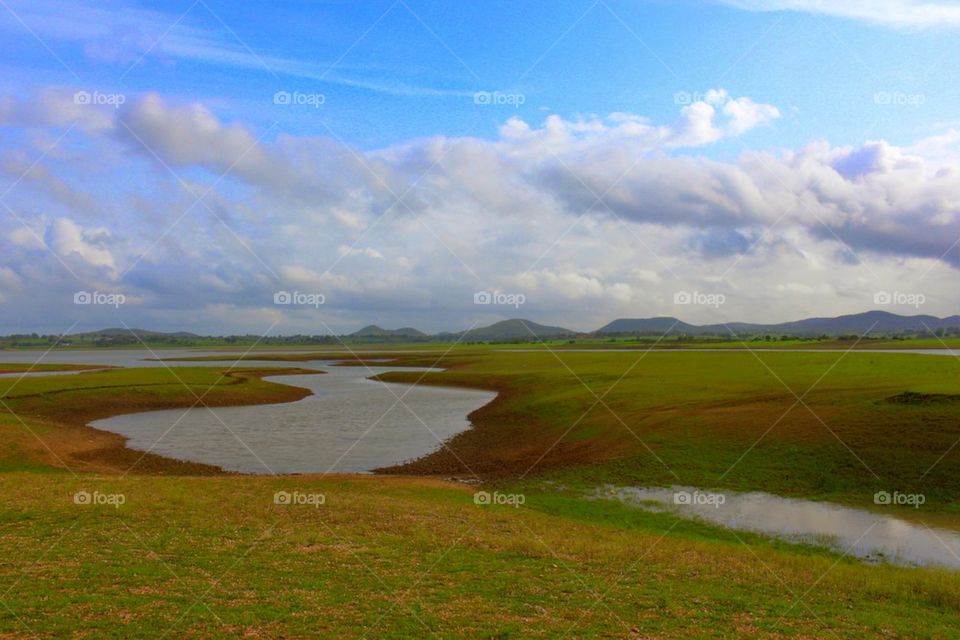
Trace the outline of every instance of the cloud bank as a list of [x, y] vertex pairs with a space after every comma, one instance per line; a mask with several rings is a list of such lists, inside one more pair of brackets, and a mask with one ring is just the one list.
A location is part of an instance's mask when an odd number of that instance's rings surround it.
[[[283, 333], [350, 329], [370, 321], [435, 330], [467, 327], [477, 320], [522, 315], [589, 330], [616, 316], [680, 315], [689, 320], [783, 320], [807, 314], [854, 312], [872, 307], [873, 292], [902, 286], [922, 291], [931, 306], [926, 312], [952, 313], [957, 301], [956, 269], [960, 264], [960, 134], [952, 131], [902, 147], [878, 140], [841, 148], [819, 140], [799, 149], [744, 153], [732, 160], [713, 159], [701, 150], [776, 123], [780, 109], [715, 88], [662, 124], [628, 112], [573, 118], [550, 115], [540, 123], [509, 118], [494, 139], [430, 137], [380, 149], [352, 149], [333, 139], [254, 130], [241, 122], [225, 122], [205, 104], [175, 102], [154, 93], [130, 97], [121, 105], [76, 104], [71, 89], [48, 88], [30, 98], [0, 98], [0, 126], [19, 135], [2, 153], [2, 172], [8, 177], [7, 214], [0, 226], [5, 332], [80, 317], [87, 326], [115, 325], [118, 313], [132, 326], [261, 332], [276, 322]], [[71, 303], [77, 290], [121, 291], [128, 301], [124, 308], [78, 308]], [[473, 293], [482, 290], [524, 293], [525, 309], [474, 306]], [[676, 308], [676, 291], [722, 292], [727, 305]], [[274, 305], [277, 290], [321, 293], [324, 306]]]

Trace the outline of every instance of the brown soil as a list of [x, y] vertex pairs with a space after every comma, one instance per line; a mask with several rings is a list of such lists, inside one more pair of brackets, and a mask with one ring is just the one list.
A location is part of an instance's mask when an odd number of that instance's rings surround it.
[[[524, 389], [513, 386], [504, 378], [492, 377], [461, 380], [445, 377], [442, 382], [430, 381], [436, 386], [482, 389], [498, 393], [494, 400], [468, 415], [472, 427], [448, 440], [434, 452], [416, 460], [375, 470], [375, 473], [388, 474], [434, 476], [488, 480], [520, 476], [550, 467], [615, 459], [634, 452], [633, 443], [622, 440], [617, 443], [601, 437], [580, 441], [561, 439], [568, 424], [558, 431], [558, 425], [550, 421], [517, 414], [510, 409], [513, 399], [524, 393]], [[443, 362], [448, 373], [460, 368], [460, 363]], [[402, 381], [402, 376], [390, 374], [381, 377], [389, 381]], [[606, 411], [598, 407], [593, 411]]]

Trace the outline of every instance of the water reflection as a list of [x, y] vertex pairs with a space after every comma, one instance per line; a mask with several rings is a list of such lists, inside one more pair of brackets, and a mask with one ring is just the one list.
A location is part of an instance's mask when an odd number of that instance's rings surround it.
[[960, 533], [918, 525], [891, 516], [829, 503], [787, 498], [766, 493], [704, 492], [691, 487], [652, 488], [607, 486], [597, 491], [598, 496], [654, 511], [670, 511], [684, 517], [693, 518], [735, 529], [772, 535], [783, 539], [826, 546], [863, 559], [907, 565], [937, 565], [960, 569]]

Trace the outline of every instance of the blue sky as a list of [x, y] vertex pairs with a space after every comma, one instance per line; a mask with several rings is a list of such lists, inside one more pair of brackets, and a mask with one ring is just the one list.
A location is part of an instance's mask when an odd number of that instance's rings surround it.
[[[158, 91], [168, 96], [218, 105], [218, 113], [266, 127], [277, 121], [291, 134], [326, 135], [326, 124], [352, 143], [371, 148], [434, 134], [492, 136], [504, 118], [516, 114], [533, 121], [544, 114], [641, 113], [659, 122], [675, 115], [675, 92], [701, 93], [715, 86], [779, 106], [789, 114], [776, 128], [750, 137], [750, 145], [796, 146], [820, 137], [838, 144], [857, 144], [874, 133], [900, 144], [956, 120], [960, 65], [954, 28], [897, 27], [806, 12], [754, 12], [710, 1], [508, 2], [444, 3], [410, 2], [168, 2], [160, 4], [89, 3], [109, 18], [107, 24], [71, 24], [71, 10], [83, 15], [82, 3], [10, 3], [21, 19], [7, 13], [3, 17], [6, 56], [5, 91], [20, 94], [48, 84], [85, 84], [107, 91], [137, 92]], [[281, 89], [323, 93], [326, 97], [322, 117], [313, 119], [273, 109], [272, 93]], [[471, 94], [482, 90], [524, 94], [525, 104], [476, 113]], [[923, 109], [886, 109], [874, 102], [875, 92], [924, 94]]]
[[[465, 301], [480, 289], [526, 292], [524, 314], [585, 329], [615, 316], [680, 315], [692, 321], [739, 320], [761, 313], [769, 320], [865, 310], [876, 292], [903, 283], [923, 293], [933, 314], [956, 312], [954, 241], [960, 225], [951, 192], [960, 104], [960, 6], [948, 2], [781, 0], [617, 0], [537, 3], [377, 2], [7, 2], [0, 14], [5, 49], [0, 108], [7, 214], [0, 300], [9, 307], [1, 331], [107, 324], [121, 309], [79, 309], [63, 297], [78, 289], [124, 292], [124, 317], [142, 326], [217, 331], [259, 331], [344, 330], [372, 321], [450, 329], [518, 314], [516, 309], [478, 308]], [[328, 300], [321, 323], [309, 310], [272, 306], [267, 293], [300, 287], [324, 292]], [[719, 308], [675, 308], [671, 292], [713, 288], [738, 303]], [[78, 91], [104, 101], [76, 109]], [[300, 104], [276, 104], [278, 91]], [[188, 290], [169, 280], [194, 282]]]

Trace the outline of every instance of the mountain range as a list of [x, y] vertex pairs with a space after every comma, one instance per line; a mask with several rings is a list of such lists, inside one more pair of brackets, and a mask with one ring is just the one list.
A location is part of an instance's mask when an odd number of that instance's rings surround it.
[[875, 311], [832, 317], [818, 317], [776, 324], [766, 324], [735, 322], [723, 324], [693, 325], [671, 317], [664, 317], [641, 319], [618, 319], [593, 332], [600, 335], [623, 334], [654, 334], [661, 335], [665, 333], [695, 335], [763, 334], [808, 336], [825, 334], [830, 335], [841, 335], [875, 333], [919, 332], [924, 333], [943, 328], [960, 327], [960, 315], [939, 318], [929, 315], [903, 316], [884, 311]]
[[402, 337], [419, 338], [434, 337], [445, 340], [477, 341], [510, 339], [567, 337], [577, 335], [615, 336], [638, 335], [711, 335], [715, 336], [768, 334], [775, 335], [820, 336], [910, 333], [928, 333], [937, 329], [960, 328], [960, 314], [942, 318], [929, 315], [904, 316], [884, 311], [875, 310], [862, 313], [830, 317], [817, 317], [782, 323], [767, 324], [739, 322], [699, 325], [684, 322], [674, 317], [628, 318], [617, 319], [596, 330], [585, 334], [561, 327], [544, 325], [523, 319], [504, 320], [491, 325], [458, 332], [440, 332], [433, 337], [412, 328], [388, 330], [372, 325], [348, 335], [355, 338], [370, 337]]
[[[577, 336], [611, 337], [622, 336], [723, 336], [788, 335], [797, 337], [902, 334], [924, 334], [943, 329], [960, 331], [960, 315], [939, 318], [931, 315], [904, 316], [884, 311], [875, 310], [862, 313], [832, 317], [817, 317], [788, 322], [769, 324], [737, 322], [694, 325], [672, 317], [626, 318], [617, 319], [593, 331], [579, 332], [557, 326], [546, 325], [523, 319], [503, 320], [487, 326], [452, 332], [427, 333], [411, 327], [388, 329], [373, 324], [341, 337], [363, 342], [422, 342], [430, 340], [472, 342], [561, 338]], [[187, 332], [166, 332], [121, 328], [110, 328], [97, 331], [73, 334], [73, 338], [109, 342], [165, 340], [190, 341], [210, 338]], [[338, 341], [334, 335], [309, 339]]]

